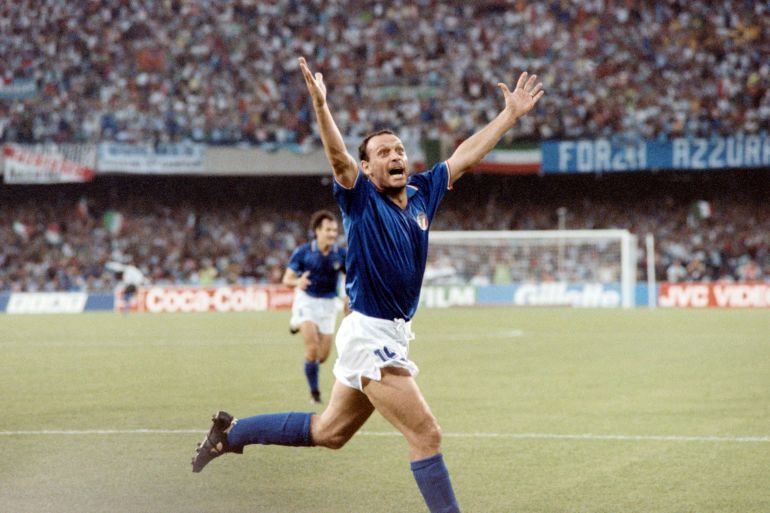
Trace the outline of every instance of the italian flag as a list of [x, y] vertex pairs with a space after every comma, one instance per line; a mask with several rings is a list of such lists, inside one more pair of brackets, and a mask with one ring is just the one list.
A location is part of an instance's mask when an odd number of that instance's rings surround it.
[[485, 173], [512, 174], [536, 174], [540, 172], [541, 164], [541, 152], [538, 144], [523, 144], [508, 148], [497, 148], [492, 151], [474, 168], [474, 172]]
[[103, 224], [105, 229], [112, 235], [118, 235], [122, 228], [123, 222], [123, 218], [122, 214], [114, 210], [109, 210], [104, 213], [103, 219]]

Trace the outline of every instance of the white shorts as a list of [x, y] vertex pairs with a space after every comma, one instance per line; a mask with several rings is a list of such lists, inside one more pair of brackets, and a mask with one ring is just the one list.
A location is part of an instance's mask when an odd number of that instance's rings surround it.
[[335, 329], [337, 308], [336, 307], [335, 298], [317, 298], [309, 295], [300, 289], [295, 289], [295, 293], [292, 308], [292, 316], [290, 322], [290, 326], [297, 329], [303, 321], [310, 321], [317, 325], [321, 334], [333, 334]]
[[393, 321], [369, 317], [357, 312], [353, 312], [343, 319], [336, 337], [337, 358], [333, 371], [338, 381], [347, 386], [359, 390], [363, 389], [362, 378], [368, 378], [377, 381], [381, 380], [381, 367], [400, 367], [408, 370], [413, 377], [420, 373], [417, 365], [408, 359], [409, 342], [415, 337], [411, 329], [411, 323], [401, 319]]

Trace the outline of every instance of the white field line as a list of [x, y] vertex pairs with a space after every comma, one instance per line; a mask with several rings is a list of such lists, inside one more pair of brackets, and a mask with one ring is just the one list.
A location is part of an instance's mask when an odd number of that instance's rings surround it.
[[[667, 435], [577, 434], [537, 433], [501, 433], [472, 432], [468, 433], [442, 433], [445, 438], [456, 438], [487, 439], [491, 438], [521, 440], [571, 440], [594, 441], [653, 441], [676, 442], [706, 442], [729, 443], [770, 443], [770, 436], [689, 436]], [[34, 430], [0, 431], [0, 436], [80, 436], [105, 435], [179, 434], [204, 434], [206, 430], [196, 429], [95, 429], [91, 430]], [[378, 432], [363, 431], [358, 433], [359, 436], [380, 437], [401, 437], [400, 433], [394, 431]]]

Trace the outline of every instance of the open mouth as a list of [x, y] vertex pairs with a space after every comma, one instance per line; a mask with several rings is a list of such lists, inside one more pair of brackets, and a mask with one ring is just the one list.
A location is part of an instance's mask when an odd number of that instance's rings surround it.
[[391, 177], [392, 176], [402, 176], [405, 174], [405, 170], [402, 168], [395, 168], [393, 169], [389, 169], [388, 171]]

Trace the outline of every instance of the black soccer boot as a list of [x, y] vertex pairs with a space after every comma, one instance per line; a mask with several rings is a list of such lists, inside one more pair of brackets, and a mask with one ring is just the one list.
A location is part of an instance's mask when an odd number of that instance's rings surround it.
[[218, 411], [212, 418], [212, 426], [203, 441], [199, 444], [196, 450], [196, 454], [192, 459], [192, 471], [196, 473], [200, 472], [211, 460], [225, 453], [230, 452], [242, 454], [244, 447], [229, 447], [227, 439], [227, 434], [233, 426], [237, 423], [237, 419], [228, 413], [223, 411]]

